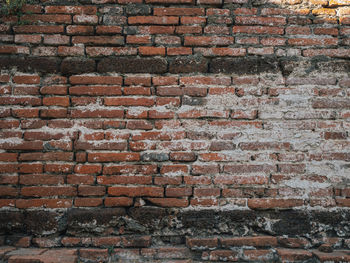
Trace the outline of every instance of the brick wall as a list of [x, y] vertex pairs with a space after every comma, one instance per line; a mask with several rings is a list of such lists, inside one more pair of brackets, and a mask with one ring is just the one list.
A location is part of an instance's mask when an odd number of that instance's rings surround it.
[[[337, 249], [350, 249], [349, 229], [350, 183], [350, 74], [350, 4], [347, 0], [110, 0], [48, 1], [24, 6], [22, 17], [2, 16], [0, 27], [0, 235], [0, 244], [22, 247], [78, 247], [81, 261], [136, 259], [140, 261], [174, 259], [211, 261], [264, 260], [333, 260], [337, 256], [350, 260], [345, 252], [324, 253]], [[10, 249], [2, 253], [15, 262], [17, 254]], [[76, 250], [66, 256], [77, 258]]]

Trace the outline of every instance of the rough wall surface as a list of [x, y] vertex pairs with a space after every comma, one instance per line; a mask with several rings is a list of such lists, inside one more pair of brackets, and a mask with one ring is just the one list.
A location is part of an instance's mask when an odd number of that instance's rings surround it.
[[[29, 262], [212, 262], [220, 261], [291, 262], [350, 261], [350, 211], [350, 141], [349, 137], [350, 123], [350, 4], [348, 0], [100, 0], [58, 1], [48, 0], [25, 6], [23, 16], [2, 16], [0, 27], [0, 150], [0, 246], [0, 261], [16, 263]], [[38, 247], [34, 249], [24, 249], [20, 247]]]

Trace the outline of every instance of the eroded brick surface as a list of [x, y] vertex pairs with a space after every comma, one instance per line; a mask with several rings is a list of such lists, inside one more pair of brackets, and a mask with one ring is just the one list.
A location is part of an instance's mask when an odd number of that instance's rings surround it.
[[350, 48], [350, 2], [345, 0], [94, 0], [59, 2], [51, 0], [33, 2], [22, 7], [22, 15], [0, 15], [0, 261], [16, 263], [33, 262], [211, 262], [222, 261], [245, 262], [348, 262], [349, 255], [350, 153], [349, 126], [350, 110]]

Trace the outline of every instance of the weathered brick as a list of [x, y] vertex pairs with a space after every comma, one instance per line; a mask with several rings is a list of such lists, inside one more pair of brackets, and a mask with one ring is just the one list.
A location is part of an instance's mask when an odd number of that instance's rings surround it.
[[34, 33], [45, 33], [49, 34], [58, 33], [63, 33], [64, 29], [64, 26], [54, 25], [22, 25], [18, 26], [14, 26], [13, 29], [15, 33], [29, 33], [27, 34]]
[[141, 196], [160, 197], [164, 196], [163, 195], [163, 188], [157, 187], [130, 187], [125, 186], [121, 187], [109, 187], [108, 189], [108, 193], [113, 196], [127, 196], [132, 197]]
[[183, 73], [201, 72], [206, 73], [208, 69], [208, 64], [206, 60], [205, 59], [186, 57], [178, 57], [171, 61], [170, 60], [169, 68], [169, 72], [174, 74]]
[[21, 57], [8, 57], [2, 56], [0, 59], [0, 68], [6, 68], [8, 69], [14, 67], [23, 72], [34, 72], [53, 73], [57, 73], [58, 71], [60, 60], [55, 58], [33, 57], [26, 57], [25, 59]]
[[148, 201], [156, 205], [163, 207], [187, 207], [189, 203], [187, 199], [173, 198], [147, 198]]
[[174, 16], [175, 17], [169, 16], [163, 16], [165, 17], [159, 16], [136, 16], [134, 17], [129, 17], [128, 19], [128, 23], [131, 24], [146, 24], [165, 25], [169, 25], [178, 24], [179, 22], [179, 18]]
[[94, 31], [93, 26], [89, 26], [75, 25], [70, 25], [66, 27], [67, 34], [70, 35], [89, 35], [93, 34]]
[[86, 73], [95, 71], [95, 61], [91, 59], [71, 58], [67, 58], [62, 61], [61, 66], [61, 70], [62, 74], [66, 75], [70, 75]]
[[45, 11], [46, 13], [65, 14], [91, 14], [96, 14], [97, 10], [98, 9], [94, 6], [87, 6], [89, 5], [83, 6], [70, 6], [66, 5], [68, 6], [47, 6], [45, 7]]
[[76, 46], [71, 47], [65, 46], [59, 46], [58, 49], [58, 55], [63, 56], [83, 56], [84, 54], [84, 47]]
[[233, 44], [234, 40], [234, 38], [232, 37], [222, 37], [214, 36], [216, 37], [194, 36], [185, 36], [184, 45], [187, 46], [209, 46], [213, 45], [220, 46], [227, 46]]
[[223, 58], [218, 58], [211, 61], [210, 70], [213, 73], [225, 73], [248, 74], [255, 74], [267, 72], [275, 73], [279, 72], [278, 63], [277, 61], [269, 59], [255, 58], [246, 59], [236, 58], [229, 59]]
[[159, 58], [132, 58], [120, 57], [118, 58], [107, 58], [103, 59], [98, 63], [97, 68], [98, 72], [104, 73], [107, 72], [132, 73], [154, 73], [154, 74], [166, 72], [167, 68], [167, 61]]

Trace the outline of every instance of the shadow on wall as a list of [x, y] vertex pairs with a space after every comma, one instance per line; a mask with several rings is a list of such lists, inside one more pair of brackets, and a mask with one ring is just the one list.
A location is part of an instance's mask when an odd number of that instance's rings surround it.
[[[4, 153], [4, 207], [13, 206], [17, 208], [48, 207], [52, 208], [134, 206], [148, 205], [166, 207], [211, 206], [237, 206], [253, 209], [288, 208], [308, 206], [348, 206], [348, 193], [343, 182], [348, 168], [344, 163], [349, 160], [347, 130], [349, 83], [349, 1], [296, 1], [203, 0], [195, 3], [191, 0], [147, 0], [143, 3], [120, 0], [93, 0], [83, 5], [61, 5], [53, 1], [25, 6], [24, 10], [32, 13], [20, 16], [5, 16], [0, 27], [0, 66], [3, 70], [0, 81], [3, 85], [0, 101], [5, 132], [0, 143]], [[26, 23], [18, 24], [17, 18]]]

